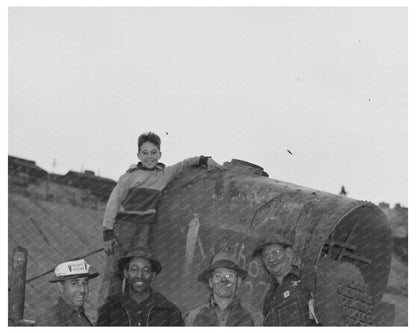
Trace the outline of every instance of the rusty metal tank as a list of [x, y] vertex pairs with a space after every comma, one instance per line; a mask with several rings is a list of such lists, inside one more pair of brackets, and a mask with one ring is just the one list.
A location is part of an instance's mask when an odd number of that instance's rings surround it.
[[392, 232], [386, 216], [376, 205], [366, 201], [361, 201], [269, 178], [266, 172], [259, 166], [239, 160], [224, 163], [226, 171], [209, 171], [199, 168], [190, 168], [169, 184], [162, 196], [159, 204], [158, 215], [150, 245], [164, 268], [155, 281], [155, 289], [159, 289], [185, 313], [208, 299], [208, 289], [197, 280], [197, 275], [206, 268], [208, 258], [221, 250], [227, 249], [234, 252], [240, 264], [249, 274], [238, 293], [246, 307], [255, 314], [256, 323], [261, 325], [261, 312], [264, 296], [269, 285], [269, 279], [260, 262], [251, 256], [255, 242], [258, 238], [278, 230], [293, 235], [297, 263], [303, 265], [315, 265], [325, 258], [355, 266], [361, 274], [372, 298], [377, 319], [373, 324], [387, 324], [381, 319], [386, 317], [382, 299], [388, 280], [392, 251]]

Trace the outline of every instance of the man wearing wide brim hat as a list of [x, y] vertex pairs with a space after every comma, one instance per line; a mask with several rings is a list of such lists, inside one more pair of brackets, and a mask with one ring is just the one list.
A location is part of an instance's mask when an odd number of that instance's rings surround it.
[[178, 308], [159, 292], [153, 291], [151, 284], [154, 277], [159, 274], [162, 268], [161, 264], [147, 248], [138, 247], [128, 252], [124, 257], [119, 259], [118, 265], [124, 276], [123, 285], [123, 291], [117, 295], [110, 296], [107, 301], [99, 311], [97, 326], [183, 326], [182, 314]]
[[210, 289], [211, 294], [207, 303], [203, 304], [192, 310], [185, 316], [185, 326], [253, 326], [254, 322], [252, 316], [241, 304], [240, 299], [236, 297], [236, 293], [242, 282], [248, 276], [247, 272], [239, 266], [233, 255], [227, 252], [220, 252], [212, 258], [208, 267], [198, 276], [198, 280], [208, 285]]
[[151, 264], [153, 271], [156, 275], [160, 273], [162, 267], [160, 262], [154, 258], [153, 254], [147, 249], [143, 247], [137, 247], [137, 248], [133, 250], [128, 252], [126, 256], [120, 258], [118, 264], [120, 271], [122, 271], [127, 267], [133, 257], [141, 257], [149, 260]]
[[254, 257], [259, 257], [265, 247], [275, 244], [279, 244], [286, 248], [290, 247], [291, 249], [293, 246], [293, 242], [287, 237], [283, 235], [279, 234], [271, 234], [264, 236], [259, 239], [256, 244], [253, 254]]
[[57, 303], [45, 312], [38, 315], [37, 326], [93, 326], [86, 314], [83, 306], [88, 299], [89, 291], [89, 281], [99, 275], [99, 273], [89, 273], [90, 265], [83, 259], [60, 263], [55, 269], [55, 277], [48, 282], [55, 283], [58, 289], [60, 296]]
[[265, 269], [270, 275], [272, 283], [265, 297], [263, 306], [264, 326], [309, 326], [314, 324], [309, 315], [309, 307], [308, 302], [311, 296], [303, 280], [303, 274], [298, 266], [293, 265], [294, 254], [292, 249], [293, 245], [293, 241], [282, 232], [277, 231], [274, 233], [270, 233], [260, 238], [256, 244], [253, 252], [253, 256], [261, 261]]

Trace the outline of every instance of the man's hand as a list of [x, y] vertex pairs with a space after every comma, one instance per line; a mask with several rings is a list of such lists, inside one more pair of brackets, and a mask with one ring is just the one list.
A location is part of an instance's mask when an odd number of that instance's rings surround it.
[[208, 171], [211, 171], [213, 169], [226, 170], [226, 168], [221, 165], [214, 160], [210, 157], [209, 157], [207, 161], [207, 165]]
[[118, 247], [118, 243], [117, 243], [116, 239], [110, 239], [112, 240], [104, 241], [104, 251], [107, 255], [111, 255], [115, 253], [116, 248]]

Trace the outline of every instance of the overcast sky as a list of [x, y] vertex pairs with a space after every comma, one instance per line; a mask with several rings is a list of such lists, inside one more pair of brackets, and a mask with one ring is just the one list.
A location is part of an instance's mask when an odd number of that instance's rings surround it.
[[92, 170], [104, 177], [117, 179], [136, 159], [138, 135], [147, 130], [156, 131], [162, 138], [162, 162], [168, 165], [193, 155], [211, 155], [220, 163], [236, 158], [261, 165], [272, 178], [335, 193], [344, 185], [350, 197], [369, 201], [408, 204], [407, 81], [407, 8], [399, 8], [272, 8], [9, 8], [9, 81], [8, 154], [33, 160], [44, 169], [63, 174], [70, 170]]

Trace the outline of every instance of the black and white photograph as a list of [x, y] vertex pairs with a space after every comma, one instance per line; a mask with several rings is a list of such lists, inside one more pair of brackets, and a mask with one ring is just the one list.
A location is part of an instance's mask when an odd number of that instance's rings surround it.
[[7, 207], [8, 281], [8, 326], [388, 326], [409, 327], [408, 267], [409, 113], [409, 7], [400, 3], [383, 6], [280, 6], [263, 3], [183, 5], [121, 4], [104, 5], [7, 5], [7, 17], [7, 117], [4, 121], [8, 155]]

